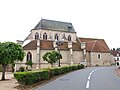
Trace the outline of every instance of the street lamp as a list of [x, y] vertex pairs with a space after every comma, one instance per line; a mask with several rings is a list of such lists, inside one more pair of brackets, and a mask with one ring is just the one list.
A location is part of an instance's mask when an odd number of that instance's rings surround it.
[[[60, 47], [59, 46], [63, 45], [64, 38], [63, 40], [62, 38], [62, 41], [57, 40], [57, 42], [55, 39], [56, 43], [59, 53], [60, 55]], [[58, 65], [60, 67], [61, 67], [60, 63], [60, 59], [59, 58]]]

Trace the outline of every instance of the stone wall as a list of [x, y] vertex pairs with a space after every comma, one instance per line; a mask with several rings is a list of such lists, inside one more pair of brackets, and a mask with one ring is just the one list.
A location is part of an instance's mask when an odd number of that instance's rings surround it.
[[[90, 58], [89, 57], [87, 61], [92, 63], [91, 64], [93, 66], [99, 66], [100, 65], [101, 66], [106, 65], [110, 65], [110, 57], [111, 59], [110, 53], [102, 53], [93, 52], [89, 53], [86, 54], [88, 54]], [[102, 55], [101, 56], [101, 58], [98, 58], [98, 54]], [[88, 64], [90, 65], [90, 63]]]

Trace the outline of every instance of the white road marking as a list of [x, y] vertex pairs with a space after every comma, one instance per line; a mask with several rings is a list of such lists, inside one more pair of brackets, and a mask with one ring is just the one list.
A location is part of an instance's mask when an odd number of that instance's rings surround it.
[[95, 70], [94, 70], [90, 73], [94, 73]]
[[90, 83], [91, 75], [96, 71], [100, 69], [101, 68], [97, 68], [97, 69], [92, 70], [89, 75], [88, 78], [86, 86], [87, 90], [90, 86]]
[[92, 75], [92, 71], [89, 75], [91, 76]]
[[91, 76], [92, 75], [89, 75], [88, 80], [90, 80]]
[[86, 88], [89, 88], [90, 81], [87, 81]]

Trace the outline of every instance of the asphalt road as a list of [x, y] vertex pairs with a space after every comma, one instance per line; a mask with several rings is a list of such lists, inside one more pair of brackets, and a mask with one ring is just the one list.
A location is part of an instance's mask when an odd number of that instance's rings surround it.
[[117, 76], [114, 72], [115, 67], [91, 67], [93, 68], [88, 68], [80, 70], [75, 71], [70, 73], [58, 78], [57, 79], [46, 84], [38, 87], [36, 90], [120, 90], [120, 77]]

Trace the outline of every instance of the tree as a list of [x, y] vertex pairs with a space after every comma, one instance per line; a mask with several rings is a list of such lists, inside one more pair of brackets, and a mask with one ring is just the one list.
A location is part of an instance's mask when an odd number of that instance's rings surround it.
[[28, 70], [28, 64], [31, 68], [32, 70], [32, 63], [33, 65], [32, 60], [28, 60], [26, 63], [27, 67]]
[[56, 51], [51, 51], [53, 52], [48, 52], [43, 56], [43, 60], [46, 61], [51, 64], [52, 68], [54, 63], [55, 63], [60, 59], [62, 59], [62, 55]]
[[25, 55], [25, 54], [22, 47], [19, 45], [15, 43], [11, 42], [2, 42], [4, 43], [0, 43], [0, 63], [2, 66], [2, 79], [0, 80], [5, 80], [5, 74], [6, 66], [9, 64], [14, 64], [15, 61], [22, 61]]

